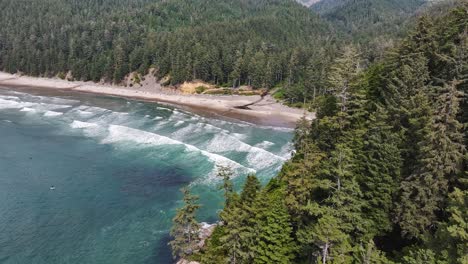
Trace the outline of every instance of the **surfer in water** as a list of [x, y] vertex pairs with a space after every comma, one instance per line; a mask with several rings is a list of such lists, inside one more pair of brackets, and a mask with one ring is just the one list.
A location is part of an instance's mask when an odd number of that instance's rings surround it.
[[52, 185], [51, 187], [50, 185], [50, 190], [55, 190], [56, 189], [54, 185]]

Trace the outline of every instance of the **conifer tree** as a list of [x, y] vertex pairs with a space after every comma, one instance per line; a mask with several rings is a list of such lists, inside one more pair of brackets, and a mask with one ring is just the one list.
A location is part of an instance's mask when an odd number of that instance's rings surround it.
[[438, 260], [435, 252], [429, 249], [417, 248], [419, 249], [414, 249], [410, 250], [409, 254], [405, 256], [404, 257], [402, 261], [403, 264], [418, 264], [422, 263], [429, 264], [449, 264], [445, 261], [440, 261]]
[[321, 164], [326, 155], [319, 151], [314, 145], [309, 143], [302, 146], [300, 154], [295, 155], [292, 160], [285, 164], [280, 175], [280, 179], [288, 186], [285, 191], [285, 202], [294, 220], [299, 222], [306, 221], [308, 217], [307, 209], [306, 208], [309, 202], [314, 199], [314, 194], [317, 195], [321, 189], [328, 189], [331, 183], [328, 179], [321, 179], [317, 176], [320, 170]]
[[455, 188], [455, 190], [450, 194], [449, 205], [447, 210], [450, 214], [448, 221], [442, 224], [433, 243], [433, 248], [439, 250], [447, 250], [448, 254], [453, 261], [451, 262], [459, 264], [468, 263], [468, 191]]
[[393, 262], [387, 259], [383, 253], [383, 252], [376, 248], [375, 244], [371, 239], [370, 241], [362, 243], [360, 243], [357, 250], [355, 250], [355, 259], [354, 263], [359, 264], [393, 264]]
[[234, 194], [233, 184], [231, 180], [231, 177], [232, 179], [234, 173], [230, 167], [222, 166], [217, 166], [217, 171], [218, 169], [217, 176], [222, 179], [223, 183], [220, 187], [220, 189], [224, 191], [225, 204], [227, 208], [230, 204]]
[[189, 189], [184, 188], [181, 190], [184, 195], [183, 199], [184, 203], [183, 207], [177, 210], [177, 213], [173, 220], [173, 226], [170, 233], [173, 239], [169, 244], [171, 246], [174, 259], [175, 258], [184, 258], [189, 255], [192, 254], [197, 247], [199, 240], [199, 225], [196, 220], [195, 216], [197, 211], [201, 207], [197, 202], [199, 197], [191, 195]]
[[250, 249], [252, 251], [252, 263], [266, 264], [273, 263], [277, 263], [286, 264], [291, 263], [294, 258], [294, 254], [296, 250], [296, 246], [291, 235], [293, 230], [291, 225], [290, 216], [285, 205], [281, 190], [277, 189], [270, 192], [256, 201], [256, 205], [254, 233], [254, 240], [252, 245], [250, 245]]
[[252, 223], [252, 216], [248, 210], [237, 200], [233, 201], [230, 206], [224, 209], [222, 216], [223, 223], [225, 226], [225, 233], [220, 239], [227, 253], [226, 258], [226, 263], [238, 264], [241, 263], [248, 263], [252, 258], [250, 244], [254, 235]]
[[435, 225], [437, 219], [436, 214], [441, 206], [446, 200], [448, 191], [449, 183], [460, 172], [462, 160], [464, 156], [465, 148], [463, 141], [462, 125], [458, 122], [457, 117], [459, 110], [459, 93], [456, 89], [454, 83], [438, 88], [435, 99], [436, 103], [436, 108], [433, 115], [429, 117], [430, 119], [421, 132], [425, 134], [423, 138], [419, 143], [420, 147], [420, 152], [414, 173], [402, 182], [402, 207], [399, 207], [403, 232], [408, 234], [411, 238], [421, 236], [428, 227]]
[[341, 222], [338, 218], [334, 217], [332, 211], [324, 210], [321, 216], [315, 224], [312, 224], [311, 228], [306, 229], [298, 232], [299, 242], [310, 244], [315, 249], [313, 254], [316, 258], [316, 262], [321, 264], [332, 263], [348, 263], [352, 260], [349, 254], [352, 250], [349, 236], [341, 230]]
[[240, 202], [246, 205], [250, 205], [254, 202], [261, 187], [260, 183], [255, 175], [248, 175], [240, 197]]
[[392, 201], [400, 179], [400, 172], [401, 160], [399, 146], [400, 137], [392, 131], [392, 127], [388, 122], [388, 115], [386, 110], [378, 105], [376, 110], [370, 117], [368, 123], [368, 130], [364, 138], [363, 155], [359, 156], [362, 172], [358, 179], [363, 194], [363, 198], [366, 202], [363, 209], [363, 214], [372, 221], [367, 233], [375, 235], [391, 229], [391, 217], [390, 213], [393, 208]]
[[338, 104], [340, 108], [341, 112], [346, 112], [348, 108], [348, 99], [349, 101], [351, 87], [361, 69], [359, 63], [359, 56], [355, 48], [351, 46], [346, 46], [343, 53], [338, 59], [337, 58], [331, 68], [328, 79], [328, 86], [330, 90], [338, 99]]

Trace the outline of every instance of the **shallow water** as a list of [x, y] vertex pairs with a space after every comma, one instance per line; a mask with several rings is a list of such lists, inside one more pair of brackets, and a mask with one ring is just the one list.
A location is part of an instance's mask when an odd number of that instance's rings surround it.
[[247, 174], [255, 172], [264, 183], [278, 172], [291, 150], [292, 131], [206, 118], [171, 107], [109, 97], [74, 94], [48, 96], [0, 88], [0, 263], [172, 263], [170, 251], [167, 245], [171, 220], [181, 203], [180, 187], [188, 186], [198, 195], [203, 206], [198, 217], [200, 221], [216, 221], [217, 210], [222, 206], [222, 194], [217, 187], [221, 182], [216, 177], [216, 165], [228, 165], [236, 170], [235, 184], [239, 188]]

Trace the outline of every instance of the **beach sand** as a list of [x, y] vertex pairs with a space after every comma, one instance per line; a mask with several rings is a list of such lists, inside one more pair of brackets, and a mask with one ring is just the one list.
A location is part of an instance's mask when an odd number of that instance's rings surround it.
[[0, 86], [13, 88], [16, 87], [20, 88], [55, 89], [114, 96], [170, 104], [183, 107], [191, 111], [214, 116], [226, 117], [261, 125], [284, 127], [294, 127], [298, 120], [305, 115], [309, 119], [315, 118], [314, 113], [304, 113], [304, 110], [288, 107], [278, 102], [268, 94], [263, 100], [253, 105], [249, 106], [249, 109], [238, 109], [236, 107], [248, 104], [258, 100], [261, 96], [215, 95], [190, 95], [182, 94], [174, 89], [162, 87], [156, 80], [149, 79], [139, 87], [128, 87], [105, 84], [99, 84], [91, 82], [69, 81], [58, 79], [23, 76], [0, 72]]

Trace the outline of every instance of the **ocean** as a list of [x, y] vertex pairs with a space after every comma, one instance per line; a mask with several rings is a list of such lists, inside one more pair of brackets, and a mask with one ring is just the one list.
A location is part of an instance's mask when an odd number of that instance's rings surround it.
[[216, 165], [230, 166], [235, 172], [234, 182], [238, 191], [248, 173], [256, 173], [263, 184], [278, 173], [283, 163], [290, 157], [292, 133], [290, 129], [267, 127], [198, 115], [170, 106], [111, 97], [62, 92], [45, 92], [0, 88], [0, 263], [54, 264], [73, 263], [102, 264], [133, 263], [173, 263], [169, 245], [171, 221], [181, 203], [180, 189], [187, 186], [200, 197], [201, 208], [197, 217], [199, 221], [215, 222], [222, 205], [222, 193], [218, 188], [221, 182], [216, 176]]

